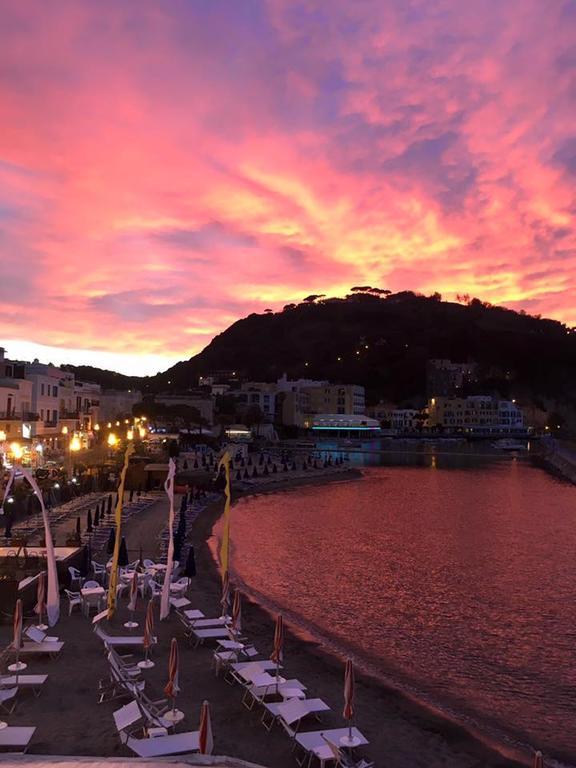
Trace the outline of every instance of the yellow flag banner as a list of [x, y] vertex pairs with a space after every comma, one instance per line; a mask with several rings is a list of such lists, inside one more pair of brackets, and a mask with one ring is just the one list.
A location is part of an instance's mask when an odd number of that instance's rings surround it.
[[118, 571], [118, 564], [121, 540], [121, 528], [124, 491], [126, 475], [129, 464], [129, 460], [135, 449], [133, 443], [130, 443], [126, 450], [117, 494], [117, 501], [115, 513], [116, 531], [115, 542], [112, 565], [110, 572], [108, 599], [108, 619], [112, 618], [116, 609], [117, 597]]
[[219, 464], [219, 471], [224, 466], [225, 474], [225, 488], [224, 529], [220, 552], [220, 560], [222, 575], [227, 574], [229, 567], [230, 522], [230, 502], [231, 498], [230, 485], [230, 464], [231, 458], [230, 453], [226, 450]]

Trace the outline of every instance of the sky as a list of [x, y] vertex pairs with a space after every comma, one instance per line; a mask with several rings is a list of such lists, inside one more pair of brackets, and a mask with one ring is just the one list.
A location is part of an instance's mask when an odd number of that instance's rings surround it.
[[132, 374], [154, 373], [197, 352], [237, 318], [316, 294], [343, 295], [356, 284], [440, 294], [449, 300], [461, 293], [576, 324], [576, 135], [576, 1], [567, 0], [171, 0], [0, 0], [0, 341], [10, 356], [99, 365]]

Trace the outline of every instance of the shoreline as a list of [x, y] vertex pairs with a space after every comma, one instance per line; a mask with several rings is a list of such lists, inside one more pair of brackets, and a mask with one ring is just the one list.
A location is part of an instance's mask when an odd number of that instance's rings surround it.
[[[366, 753], [377, 762], [378, 756], [390, 751], [391, 735], [398, 730], [401, 743], [407, 734], [401, 731], [416, 731], [430, 749], [430, 755], [424, 754], [428, 765], [435, 765], [435, 750], [443, 753], [442, 761], [448, 759], [450, 765], [516, 766], [530, 764], [530, 758], [511, 746], [509, 750], [490, 742], [487, 737], [435, 707], [389, 681], [384, 681], [362, 663], [356, 674], [357, 686], [362, 688], [362, 698], [367, 699], [359, 707], [358, 727], [365, 732], [371, 744]], [[315, 676], [314, 694], [327, 699], [322, 690], [321, 681], [339, 696], [332, 707], [337, 714], [341, 706], [342, 673], [343, 665], [341, 652], [322, 632], [316, 633], [307, 629], [284, 609], [287, 651], [286, 662], [293, 674], [301, 675], [305, 683]], [[220, 580], [214, 536], [214, 529], [223, 512], [223, 500], [217, 500], [208, 506], [195, 523], [196, 543], [199, 563], [217, 599], [220, 592]], [[236, 582], [244, 597], [243, 621], [247, 633], [258, 647], [269, 645], [273, 627], [274, 604], [265, 596], [254, 591], [237, 576], [231, 568], [232, 582]], [[356, 480], [363, 476], [359, 469], [351, 468], [336, 476], [313, 476], [296, 480], [287, 480], [273, 487], [258, 486], [232, 494], [232, 507], [241, 498], [265, 494], [272, 494], [310, 485], [322, 485], [332, 482]], [[377, 747], [384, 728], [381, 719], [390, 719], [391, 734], [382, 741], [382, 750]], [[371, 724], [364, 724], [368, 710], [379, 717], [371, 734]], [[262, 627], [269, 627], [268, 637], [261, 639]], [[415, 765], [413, 757], [406, 762], [401, 760], [398, 765]], [[302, 671], [293, 668], [296, 656]]]

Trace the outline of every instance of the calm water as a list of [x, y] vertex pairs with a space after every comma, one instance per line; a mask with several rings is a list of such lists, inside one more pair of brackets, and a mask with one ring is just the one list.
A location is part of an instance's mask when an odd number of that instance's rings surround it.
[[233, 567], [246, 584], [358, 657], [387, 678], [458, 717], [477, 725], [494, 738], [534, 745], [576, 765], [576, 489], [519, 460], [440, 456], [416, 457], [417, 466], [368, 466], [361, 480], [261, 496], [241, 501], [232, 513]]

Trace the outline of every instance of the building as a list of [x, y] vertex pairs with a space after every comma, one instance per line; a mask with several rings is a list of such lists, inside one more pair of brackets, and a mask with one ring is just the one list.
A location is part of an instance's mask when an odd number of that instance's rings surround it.
[[250, 410], [259, 409], [262, 416], [262, 422], [271, 423], [275, 420], [276, 412], [276, 405], [277, 385], [274, 383], [260, 382], [246, 382], [241, 385], [240, 390], [229, 390], [226, 394], [235, 399], [239, 413], [244, 419]]
[[476, 364], [472, 362], [464, 363], [455, 363], [449, 360], [443, 359], [431, 359], [427, 361], [426, 370], [426, 389], [428, 397], [441, 396], [454, 396], [461, 392], [465, 384], [474, 381], [476, 377]]
[[464, 398], [436, 397], [431, 398], [428, 403], [428, 418], [426, 426], [430, 429], [438, 431], [460, 432], [480, 436], [484, 435], [505, 434], [524, 431], [524, 422], [522, 410], [512, 401], [501, 400], [488, 396], [471, 396]]
[[301, 387], [303, 391], [308, 393], [310, 413], [321, 414], [338, 414], [365, 415], [365, 391], [363, 386], [357, 385], [321, 384], [321, 385]]
[[107, 389], [100, 392], [99, 399], [99, 419], [103, 422], [113, 422], [119, 419], [124, 419], [132, 416], [132, 412], [133, 406], [142, 402], [142, 395], [140, 391], [136, 390], [115, 390]]
[[33, 433], [33, 426], [37, 421], [37, 415], [31, 411], [32, 393], [32, 383], [23, 379], [17, 379], [3, 376], [0, 380], [0, 430], [1, 440], [7, 440], [25, 437], [30, 438]]
[[303, 426], [315, 433], [329, 436], [354, 437], [362, 437], [366, 438], [379, 436], [381, 432], [381, 428], [379, 422], [375, 419], [363, 415], [345, 414], [314, 414], [307, 416], [304, 420]]
[[401, 409], [392, 404], [381, 402], [376, 405], [366, 407], [367, 415], [379, 421], [380, 425], [385, 429], [392, 430], [397, 434], [417, 431], [421, 430], [426, 417], [423, 411], [411, 408]]

